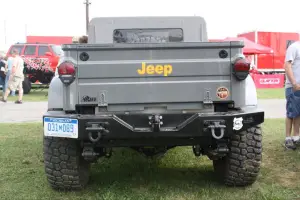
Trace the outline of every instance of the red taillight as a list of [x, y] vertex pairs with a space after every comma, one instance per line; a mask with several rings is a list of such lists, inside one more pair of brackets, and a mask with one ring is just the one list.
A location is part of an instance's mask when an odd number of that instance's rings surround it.
[[76, 72], [74, 64], [70, 62], [65, 62], [61, 63], [58, 67], [58, 74], [61, 75], [75, 75]]
[[58, 67], [58, 71], [59, 77], [62, 82], [67, 85], [71, 84], [75, 79], [76, 71], [74, 64], [71, 62], [66, 62], [68, 61], [61, 63]]
[[241, 59], [237, 60], [234, 64], [234, 71], [249, 71], [250, 69], [250, 64], [251, 63], [247, 62], [248, 61], [244, 59]]
[[237, 59], [233, 64], [233, 72], [238, 80], [245, 80], [249, 74], [250, 68], [250, 64], [246, 59], [240, 58], [241, 59]]

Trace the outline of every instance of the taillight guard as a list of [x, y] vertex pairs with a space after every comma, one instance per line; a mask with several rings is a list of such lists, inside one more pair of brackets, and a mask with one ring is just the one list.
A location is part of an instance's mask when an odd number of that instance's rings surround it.
[[76, 77], [76, 71], [75, 64], [69, 61], [63, 61], [58, 67], [58, 74], [60, 79], [64, 84], [69, 85], [74, 82], [74, 81]]
[[235, 59], [234, 60], [232, 64], [233, 73], [237, 79], [241, 81], [246, 79], [250, 72], [250, 64], [244, 56], [242, 56]]

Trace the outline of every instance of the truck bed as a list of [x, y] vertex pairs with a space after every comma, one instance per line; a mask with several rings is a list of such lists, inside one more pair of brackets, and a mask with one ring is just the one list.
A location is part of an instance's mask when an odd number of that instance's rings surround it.
[[[199, 109], [203, 109], [203, 105], [212, 102], [233, 102], [237, 105], [245, 103], [245, 95], [234, 92], [244, 85], [244, 81], [239, 82], [232, 77], [232, 69], [231, 60], [238, 54], [240, 54], [243, 46], [243, 42], [183, 42], [181, 43], [141, 44], [80, 44], [64, 45], [63, 48], [65, 55], [75, 62], [77, 69], [76, 80], [71, 87], [76, 87], [76, 93], [74, 99], [76, 106], [85, 106], [90, 105], [104, 107], [108, 111], [140, 111], [158, 107], [168, 110]], [[229, 95], [222, 98], [218, 95], [218, 91], [227, 90]], [[221, 58], [219, 54], [222, 49], [229, 53], [226, 58]]]

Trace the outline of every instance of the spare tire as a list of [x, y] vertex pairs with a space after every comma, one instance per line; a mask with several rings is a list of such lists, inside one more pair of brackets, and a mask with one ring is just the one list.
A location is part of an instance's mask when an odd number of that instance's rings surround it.
[[24, 81], [23, 82], [23, 93], [25, 94], [29, 94], [31, 90], [31, 83], [28, 77], [25, 77]]

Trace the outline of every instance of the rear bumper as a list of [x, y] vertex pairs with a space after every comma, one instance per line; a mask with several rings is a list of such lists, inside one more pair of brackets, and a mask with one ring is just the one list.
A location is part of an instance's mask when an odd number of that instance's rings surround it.
[[[167, 141], [172, 139], [180, 141], [197, 141], [198, 144], [205, 137], [208, 139], [213, 139], [212, 134], [212, 127], [217, 124], [213, 122], [219, 122], [221, 126], [217, 127], [215, 127], [216, 135], [220, 135], [221, 131], [220, 127], [224, 130], [223, 138], [230, 137], [236, 131], [241, 131], [264, 122], [264, 111], [259, 110], [255, 107], [246, 107], [241, 111], [222, 113], [190, 113], [186, 114], [178, 113], [162, 114], [162, 119], [159, 121], [163, 123], [161, 126], [153, 125], [149, 119], [149, 114], [133, 114], [127, 115], [123, 114], [113, 115], [67, 115], [62, 112], [52, 111], [47, 112], [43, 117], [63, 118], [74, 119], [78, 119], [78, 140], [90, 141], [90, 134], [96, 134], [100, 133], [101, 137], [97, 143], [102, 143], [103, 145], [112, 144], [120, 146], [126, 141], [135, 141], [139, 144], [147, 144], [147, 141], [156, 140], [159, 138], [164, 139]], [[242, 119], [242, 128], [240, 123], [234, 125], [234, 119]], [[176, 145], [180, 145], [176, 141]]]

